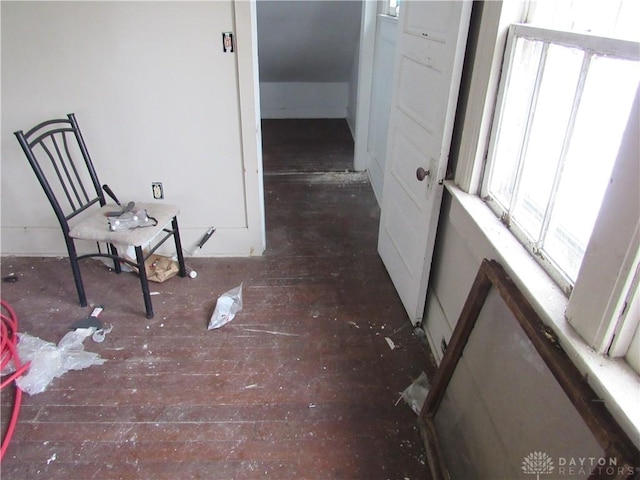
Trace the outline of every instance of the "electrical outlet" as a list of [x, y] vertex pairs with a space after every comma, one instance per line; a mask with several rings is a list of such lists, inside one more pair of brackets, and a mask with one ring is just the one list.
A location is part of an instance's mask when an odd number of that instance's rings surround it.
[[164, 199], [164, 195], [163, 186], [162, 182], [152, 182], [152, 190], [153, 198], [158, 200], [160, 199]]

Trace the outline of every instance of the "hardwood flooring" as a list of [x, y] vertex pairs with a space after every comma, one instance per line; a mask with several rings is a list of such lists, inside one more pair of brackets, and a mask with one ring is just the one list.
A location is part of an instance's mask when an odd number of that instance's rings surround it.
[[[107, 360], [103, 365], [66, 373], [53, 381], [45, 392], [24, 398], [17, 429], [0, 468], [2, 479], [295, 479], [427, 479], [427, 466], [414, 412], [403, 402], [396, 404], [402, 392], [423, 370], [432, 376], [433, 362], [426, 346], [412, 334], [412, 328], [375, 248], [379, 211], [366, 175], [344, 172], [351, 168], [353, 144], [345, 140], [345, 121], [264, 121], [266, 218], [268, 249], [261, 258], [189, 258], [199, 276], [152, 284], [155, 318], [146, 320], [136, 275], [124, 274], [117, 278], [98, 262], [84, 262], [83, 271], [89, 302], [104, 305], [101, 321], [114, 327], [102, 344], [86, 339], [85, 348]], [[3, 257], [1, 265], [2, 277], [13, 273], [19, 281], [2, 284], [2, 296], [18, 313], [21, 331], [56, 343], [74, 322], [90, 315], [91, 307], [79, 308], [67, 259]], [[244, 308], [232, 322], [215, 331], [206, 330], [217, 296], [243, 282]], [[13, 399], [12, 388], [2, 391], [2, 423], [5, 428]], [[392, 351], [384, 337], [390, 338], [397, 346]]]
[[279, 119], [279, 120], [262, 120], [263, 146], [263, 161], [266, 173], [301, 173], [339, 171], [353, 171], [354, 143], [346, 121], [342, 119]]

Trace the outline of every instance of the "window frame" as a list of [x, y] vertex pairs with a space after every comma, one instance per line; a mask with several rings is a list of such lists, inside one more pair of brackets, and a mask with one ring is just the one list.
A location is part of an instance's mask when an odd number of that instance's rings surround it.
[[[572, 295], [569, 299], [565, 316], [586, 342], [599, 353], [613, 358], [626, 357], [634, 333], [640, 326], [640, 318], [627, 314], [640, 280], [640, 203], [636, 200], [640, 187], [640, 167], [638, 163], [640, 144], [639, 136], [640, 126], [640, 87], [638, 87], [629, 120], [623, 137], [619, 154], [613, 169], [609, 187], [606, 192]], [[609, 288], [601, 288], [603, 284]]]
[[[518, 39], [543, 42], [543, 59], [546, 49], [551, 45], [559, 45], [580, 50], [591, 59], [594, 54], [621, 59], [638, 60], [638, 43], [631, 41], [573, 32], [543, 28], [524, 23], [513, 23], [508, 28], [505, 51], [502, 62], [502, 71], [496, 99], [496, 105], [490, 133], [480, 189], [480, 195], [511, 232], [525, 247], [529, 252], [542, 266], [549, 275], [563, 290], [568, 298], [571, 294], [574, 284], [555, 262], [541, 251], [536, 240], [531, 238], [517, 223], [511, 221], [510, 212], [498, 201], [491, 196], [489, 185], [494, 169], [493, 161], [498, 142], [512, 69]], [[537, 79], [533, 94], [535, 98], [540, 87], [540, 79]], [[581, 75], [586, 77], [585, 62], [583, 62]], [[536, 105], [533, 104], [531, 116], [535, 115]], [[544, 219], [548, 221], [550, 212], [546, 212]], [[528, 131], [523, 141], [527, 142], [529, 133]], [[583, 83], [575, 88], [580, 89]]]
[[[616, 418], [634, 438], [640, 434], [640, 413], [637, 409], [637, 393], [640, 388], [640, 376], [625, 361], [605, 356], [597, 352], [578, 330], [581, 327], [569, 323], [565, 316], [568, 300], [561, 290], [501, 223], [479, 195], [496, 101], [508, 29], [511, 24], [524, 22], [533, 2], [519, 1], [485, 1], [478, 4], [479, 25], [475, 39], [474, 56], [468, 59], [465, 68], [469, 77], [468, 90], [462, 93], [464, 113], [456, 127], [461, 132], [459, 144], [451, 153], [455, 167], [453, 180], [445, 182], [452, 199], [451, 221], [458, 230], [470, 235], [484, 235], [479, 241], [469, 245], [473, 255], [502, 259], [504, 267], [524, 292], [548, 326], [557, 334], [560, 343], [598, 394], [607, 404]], [[601, 283], [598, 293], [600, 297], [610, 297], [615, 288], [612, 284], [603, 289]], [[583, 323], [599, 323], [598, 311], [593, 318], [582, 318]]]

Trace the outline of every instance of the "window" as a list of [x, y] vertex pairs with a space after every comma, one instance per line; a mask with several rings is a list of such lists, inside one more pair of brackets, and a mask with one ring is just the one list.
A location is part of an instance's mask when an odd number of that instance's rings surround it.
[[[530, 2], [525, 24], [514, 24], [510, 26], [490, 135], [480, 195], [564, 291], [568, 298], [566, 317], [588, 344], [603, 354], [622, 358], [638, 372], [640, 367], [636, 350], [640, 341], [638, 295], [640, 271], [640, 228], [637, 178], [614, 202], [609, 188], [602, 208], [601, 203], [612, 173], [631, 172], [630, 178], [638, 177], [637, 98], [640, 75], [640, 31], [634, 21], [640, 14], [640, 2], [620, 0], [586, 2], [568, 0], [559, 2]], [[456, 171], [456, 181], [474, 191], [475, 167], [469, 161], [460, 174]], [[473, 141], [480, 148], [483, 142], [470, 136], [468, 152], [473, 152]], [[620, 225], [625, 227], [624, 240], [618, 241]], [[487, 97], [482, 112], [492, 108]], [[601, 273], [606, 269], [610, 270], [607, 278]]]
[[500, 98], [488, 158], [489, 167], [482, 192], [494, 210], [538, 259], [556, 281], [569, 293], [576, 279], [611, 172], [627, 122], [640, 77], [640, 51], [638, 43], [513, 24], [510, 29]]
[[[459, 125], [460, 141], [453, 153], [455, 176], [453, 182], [445, 182], [452, 197], [450, 221], [461, 234], [468, 234], [468, 248], [477, 259], [489, 256], [500, 260], [526, 295], [590, 384], [611, 409], [613, 416], [634, 439], [640, 434], [640, 411], [637, 407], [640, 384], [638, 347], [640, 342], [638, 302], [640, 279], [640, 163], [640, 98], [635, 98], [613, 174], [615, 188], [608, 188], [580, 269], [569, 296], [565, 295], [525, 251], [513, 246], [517, 241], [506, 228], [501, 228], [494, 214], [481, 197], [483, 176], [485, 181], [491, 167], [485, 168], [491, 134], [498, 112], [500, 82], [504, 80], [503, 63], [508, 29], [512, 24], [535, 21], [535, 27], [550, 29], [569, 29], [578, 24], [588, 25], [580, 31], [639, 41], [640, 34], [636, 21], [640, 16], [640, 3], [636, 0], [540, 0], [531, 16], [532, 2], [523, 1], [482, 1], [478, 28], [474, 38], [474, 57], [470, 58], [464, 112]], [[584, 19], [610, 19], [607, 29], [596, 28], [592, 22], [561, 19], [555, 11], [584, 6], [586, 10], [597, 6], [601, 11], [580, 15]], [[611, 27], [617, 19], [627, 22], [626, 34], [620, 35]], [[554, 11], [547, 21], [539, 21], [540, 9]], [[602, 10], [612, 7], [614, 14], [605, 15]]]
[[389, 15], [390, 16], [397, 17], [399, 16], [400, 0], [388, 0], [387, 9], [385, 13]]

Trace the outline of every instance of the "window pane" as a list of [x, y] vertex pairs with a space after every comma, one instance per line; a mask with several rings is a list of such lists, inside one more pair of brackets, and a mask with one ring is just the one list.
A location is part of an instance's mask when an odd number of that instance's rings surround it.
[[590, 237], [621, 141], [640, 76], [640, 63], [604, 57], [594, 57], [589, 70], [555, 204], [544, 249], [551, 256], [573, 283], [576, 279], [585, 249]]
[[551, 194], [557, 168], [562, 156], [562, 152], [584, 55], [581, 50], [557, 45], [549, 45], [543, 77], [539, 90], [532, 123], [524, 155], [522, 178], [517, 195], [517, 200], [513, 210], [512, 218], [535, 242], [540, 239], [543, 220]]
[[534, 7], [529, 9], [527, 22], [548, 28], [566, 30], [632, 40], [640, 40], [640, 30], [638, 26], [638, 18], [640, 18], [640, 3], [636, 0], [588, 0], [566, 1], [552, 1], [546, 0], [535, 2]]
[[509, 58], [505, 59], [507, 77], [501, 87], [502, 100], [496, 113], [489, 152], [487, 174], [483, 191], [493, 209], [508, 220], [513, 232], [565, 291], [569, 292], [576, 279], [611, 172], [640, 77], [640, 63], [630, 44], [588, 36], [518, 26], [511, 29], [514, 34], [513, 45], [508, 48]]
[[389, 0], [388, 11], [388, 15], [396, 17], [399, 15], [400, 1], [401, 0]]
[[489, 185], [489, 189], [494, 198], [507, 209], [510, 205], [518, 167], [518, 161], [524, 136], [529, 110], [542, 49], [542, 42], [526, 40], [520, 37], [516, 43], [514, 58], [508, 83], [506, 97], [503, 104], [503, 111], [497, 140], [492, 173]]

